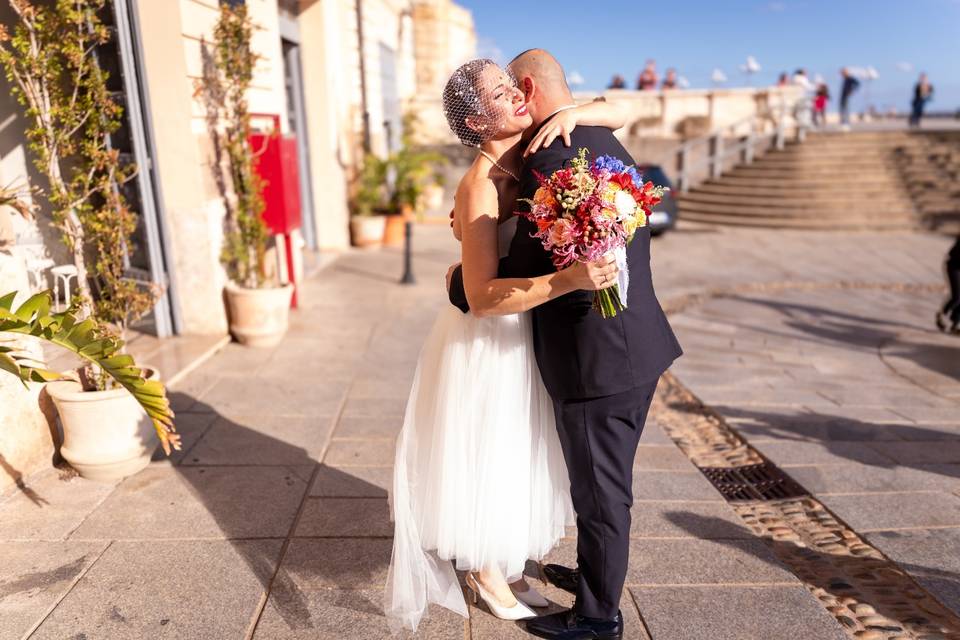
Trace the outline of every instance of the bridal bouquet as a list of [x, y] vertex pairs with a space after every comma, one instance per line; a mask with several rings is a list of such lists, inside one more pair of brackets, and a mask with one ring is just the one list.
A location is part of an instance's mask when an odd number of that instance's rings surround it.
[[628, 280], [626, 264], [626, 248], [638, 228], [645, 226], [652, 207], [659, 203], [666, 189], [649, 182], [644, 183], [636, 169], [611, 156], [603, 155], [590, 162], [586, 159], [587, 149], [580, 149], [578, 156], [571, 160], [571, 166], [556, 171], [548, 177], [535, 172], [540, 186], [532, 199], [521, 199], [530, 206], [530, 211], [516, 213], [534, 222], [538, 230], [533, 235], [541, 240], [544, 248], [551, 253], [553, 264], [559, 270], [577, 262], [593, 262], [614, 251], [620, 271], [619, 281], [612, 288], [596, 291], [593, 307], [605, 318], [615, 317], [618, 311], [626, 308]]

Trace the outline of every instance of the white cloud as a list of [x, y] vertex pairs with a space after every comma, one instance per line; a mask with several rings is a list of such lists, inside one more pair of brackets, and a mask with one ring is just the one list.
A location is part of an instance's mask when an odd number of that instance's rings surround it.
[[486, 58], [491, 59], [498, 64], [503, 66], [509, 61], [494, 39], [482, 36], [477, 39], [476, 58]]
[[573, 70], [567, 74], [566, 78], [569, 85], [574, 86], [579, 86], [585, 84], [585, 79], [577, 70]]
[[773, 1], [767, 3], [764, 7], [765, 11], [777, 13], [781, 13], [787, 10], [787, 5], [785, 2], [777, 1]]
[[677, 84], [679, 88], [690, 88], [690, 82], [687, 77], [680, 75], [677, 79]]
[[711, 81], [717, 84], [721, 84], [727, 82], [727, 77], [723, 70], [719, 68], [715, 68], [711, 75]]
[[896, 63], [896, 67], [899, 71], [904, 72], [912, 72], [914, 67], [912, 63], [904, 61]]

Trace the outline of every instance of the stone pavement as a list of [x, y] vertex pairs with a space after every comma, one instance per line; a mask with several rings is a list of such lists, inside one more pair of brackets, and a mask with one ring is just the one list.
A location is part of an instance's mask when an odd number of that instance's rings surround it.
[[[34, 479], [26, 490], [0, 503], [0, 638], [266, 638], [383, 638], [388, 634], [379, 608], [392, 541], [386, 498], [393, 448], [419, 347], [442, 300], [442, 276], [458, 252], [443, 225], [417, 228], [416, 287], [399, 287], [400, 255], [394, 251], [348, 253], [306, 284], [290, 333], [277, 348], [255, 352], [230, 344], [176, 385], [173, 397], [184, 450], [119, 483], [101, 486], [57, 470]], [[721, 231], [684, 227], [654, 242], [655, 277], [687, 354], [673, 369], [680, 383], [727, 420], [731, 427], [948, 606], [960, 613], [960, 482], [960, 372], [957, 367], [960, 340], [948, 340], [929, 330], [940, 294], [940, 262], [949, 242], [944, 238], [918, 234]], [[652, 415], [636, 458], [632, 553], [623, 605], [629, 637], [665, 640], [696, 638], [846, 638], [846, 631], [699, 471]], [[473, 606], [468, 622], [436, 607], [418, 638], [528, 638], [522, 629]], [[576, 541], [568, 537], [551, 558], [571, 563]], [[567, 594], [544, 590], [556, 606], [570, 604]]]

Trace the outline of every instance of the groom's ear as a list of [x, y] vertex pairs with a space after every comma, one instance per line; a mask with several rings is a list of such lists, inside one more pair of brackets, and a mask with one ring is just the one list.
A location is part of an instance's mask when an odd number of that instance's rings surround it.
[[524, 95], [525, 102], [529, 102], [532, 98], [535, 91], [535, 85], [531, 77], [526, 76], [521, 79], [520, 83], [520, 87]]

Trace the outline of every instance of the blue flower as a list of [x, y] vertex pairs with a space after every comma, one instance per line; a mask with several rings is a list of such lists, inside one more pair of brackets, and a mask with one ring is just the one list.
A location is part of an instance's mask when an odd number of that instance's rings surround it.
[[623, 172], [626, 168], [622, 161], [614, 157], [607, 155], [602, 155], [596, 158], [595, 163], [598, 168], [607, 170], [614, 173], [618, 173]]
[[627, 172], [630, 176], [634, 184], [639, 188], [643, 186], [643, 179], [641, 175], [634, 166], [632, 166], [626, 169]]

